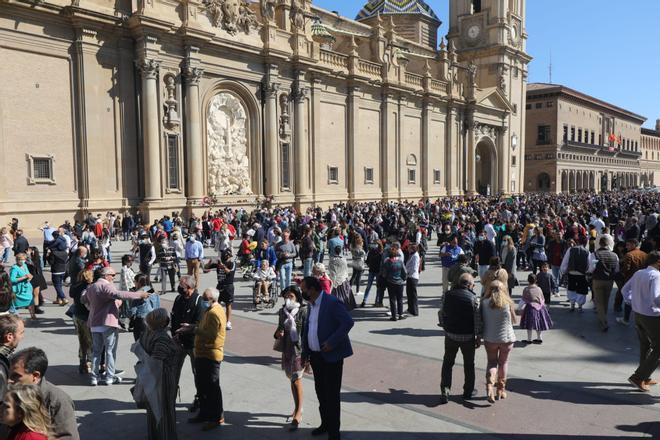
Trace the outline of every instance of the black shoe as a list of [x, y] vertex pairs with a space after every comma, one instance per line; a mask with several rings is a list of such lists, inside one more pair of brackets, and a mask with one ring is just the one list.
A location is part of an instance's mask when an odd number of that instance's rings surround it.
[[391, 321], [397, 321], [397, 318], [393, 316], [388, 319]]
[[441, 393], [440, 400], [440, 404], [447, 404], [449, 400], [450, 392], [449, 394], [449, 389], [444, 387], [441, 387]]
[[360, 308], [364, 308], [366, 305], [367, 304], [363, 301], [360, 306]]
[[199, 410], [199, 399], [196, 397], [195, 397], [191, 406], [189, 409], [189, 412], [195, 412]]
[[526, 345], [529, 344], [533, 343], [529, 340], [522, 340], [521, 342]]
[[327, 429], [323, 426], [320, 426], [311, 431], [311, 435], [314, 436], [319, 436], [324, 434], [327, 433]]
[[544, 342], [540, 339], [536, 339], [531, 342], [534, 344], [540, 345]]
[[189, 420], [186, 421], [191, 424], [199, 424], [207, 422], [208, 421], [203, 418], [198, 416], [187, 419]]
[[473, 388], [472, 392], [468, 393], [463, 392], [462, 398], [465, 400], [472, 400], [477, 394], [477, 390]]
[[35, 314], [43, 314], [46, 312], [39, 306], [35, 306]]

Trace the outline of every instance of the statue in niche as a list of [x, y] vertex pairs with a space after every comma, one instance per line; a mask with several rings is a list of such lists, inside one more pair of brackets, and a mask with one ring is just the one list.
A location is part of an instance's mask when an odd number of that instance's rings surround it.
[[282, 139], [286, 139], [290, 136], [291, 132], [290, 122], [289, 105], [289, 96], [285, 93], [280, 96], [281, 115], [280, 118], [280, 136]]
[[166, 75], [164, 80], [166, 92], [166, 98], [164, 102], [164, 114], [163, 123], [166, 128], [170, 130], [174, 130], [178, 129], [180, 122], [178, 111], [178, 101], [176, 97], [176, 86], [175, 77], [172, 75]]
[[305, 26], [305, 21], [307, 13], [307, 7], [306, 0], [292, 0], [290, 14], [290, 18], [292, 25], [295, 29], [303, 30]]
[[275, 16], [275, 11], [276, 1], [274, 0], [261, 0], [261, 7], [262, 15], [266, 20], [270, 21], [274, 20]]
[[247, 129], [248, 129], [246, 110], [241, 101], [234, 95], [226, 92], [217, 94], [211, 101], [207, 117], [208, 178], [209, 193], [220, 195], [245, 195], [252, 194], [249, 166]]

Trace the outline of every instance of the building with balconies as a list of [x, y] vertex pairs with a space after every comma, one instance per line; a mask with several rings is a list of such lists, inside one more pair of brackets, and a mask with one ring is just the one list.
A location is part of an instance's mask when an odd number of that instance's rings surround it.
[[524, 159], [525, 175], [525, 191], [538, 192], [571, 192], [584, 190], [601, 191], [639, 187], [641, 182], [640, 171], [642, 125], [647, 118], [567, 87], [553, 84], [533, 83], [527, 86], [525, 155]]

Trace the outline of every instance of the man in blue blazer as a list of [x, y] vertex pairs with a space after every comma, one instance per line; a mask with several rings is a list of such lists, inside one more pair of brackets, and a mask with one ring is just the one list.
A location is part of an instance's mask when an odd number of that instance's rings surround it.
[[308, 308], [309, 312], [307, 320], [302, 333], [302, 357], [305, 362], [310, 362], [314, 373], [315, 388], [319, 404], [319, 410], [321, 418], [321, 425], [312, 431], [312, 435], [317, 436], [328, 432], [330, 440], [340, 440], [340, 393], [343, 370], [343, 360], [353, 354], [348, 334], [354, 323], [345, 306], [334, 296], [324, 293], [317, 278], [313, 277], [305, 277], [302, 282], [301, 287], [303, 297], [309, 304]]

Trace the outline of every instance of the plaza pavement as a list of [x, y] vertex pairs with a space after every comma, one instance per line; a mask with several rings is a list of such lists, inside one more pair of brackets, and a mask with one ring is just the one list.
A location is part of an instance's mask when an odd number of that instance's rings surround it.
[[[553, 304], [550, 309], [556, 327], [544, 335], [544, 345], [523, 347], [517, 343], [510, 360], [509, 398], [491, 405], [485, 399], [485, 352], [482, 347], [476, 353], [478, 398], [469, 402], [461, 401], [463, 378], [460, 354], [454, 372], [453, 396], [448, 405], [439, 405], [439, 387], [444, 333], [437, 325], [437, 311], [441, 277], [436, 247], [431, 246], [426, 272], [422, 273], [419, 288], [420, 316], [396, 322], [389, 321], [384, 309], [369, 307], [353, 311], [355, 326], [350, 334], [356, 354], [345, 361], [342, 400], [342, 438], [371, 440], [444, 439], [470, 440], [483, 439], [583, 439], [660, 438], [660, 386], [645, 394], [636, 391], [626, 382], [638, 359], [638, 345], [634, 329], [615, 324], [612, 311], [610, 333], [600, 333], [591, 304], [583, 314], [569, 313], [565, 302]], [[277, 319], [277, 310], [252, 311], [251, 282], [245, 282], [237, 275], [235, 313], [231, 319], [234, 328], [227, 336], [225, 360], [221, 368], [221, 381], [227, 425], [208, 433], [202, 433], [197, 425], [186, 424], [189, 414], [186, 409], [194, 394], [193, 377], [187, 360], [182, 373], [178, 405], [179, 439], [311, 439], [310, 431], [320, 423], [311, 375], [304, 379], [305, 393], [303, 422], [298, 432], [290, 433], [285, 419], [293, 407], [289, 383], [280, 368], [278, 354], [272, 350], [272, 337]], [[77, 374], [77, 341], [72, 323], [60, 306], [48, 305], [45, 313], [35, 322], [27, 320], [26, 336], [21, 347], [38, 346], [46, 350], [51, 364], [46, 378], [64, 389], [75, 401], [82, 439], [146, 439], [146, 418], [143, 411], [136, 409], [129, 392], [130, 384], [90, 387], [87, 377]], [[133, 339], [130, 333], [120, 335], [118, 367], [125, 370], [125, 379], [134, 378], [134, 357], [129, 350]], [[128, 243], [115, 242], [112, 249], [115, 262], [128, 250]], [[208, 273], [202, 277], [202, 288], [215, 286], [215, 273]], [[161, 297], [164, 308], [170, 308], [176, 294], [168, 293]], [[47, 298], [55, 298], [52, 286], [45, 293]], [[519, 339], [526, 337], [525, 331], [515, 329]], [[519, 299], [522, 286], [513, 293]], [[526, 279], [526, 273], [519, 273], [519, 279]]]

